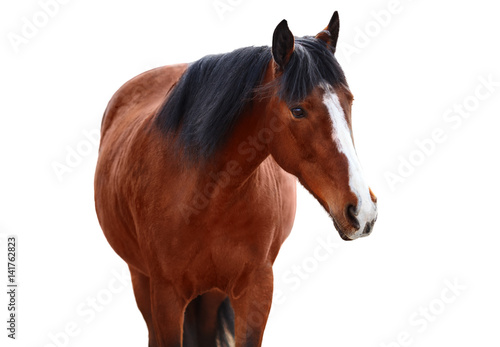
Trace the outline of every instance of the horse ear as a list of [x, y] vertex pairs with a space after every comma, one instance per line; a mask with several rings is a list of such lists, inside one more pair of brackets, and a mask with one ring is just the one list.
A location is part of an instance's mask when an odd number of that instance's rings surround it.
[[337, 11], [335, 11], [327, 27], [322, 31], [316, 35], [316, 38], [320, 39], [326, 42], [330, 47], [335, 54], [339, 33], [340, 24], [339, 20], [339, 16]]
[[294, 50], [294, 37], [289, 28], [285, 19], [279, 23], [274, 32], [273, 37], [272, 48], [272, 52], [273, 58], [277, 65], [280, 70], [283, 70], [287, 64]]

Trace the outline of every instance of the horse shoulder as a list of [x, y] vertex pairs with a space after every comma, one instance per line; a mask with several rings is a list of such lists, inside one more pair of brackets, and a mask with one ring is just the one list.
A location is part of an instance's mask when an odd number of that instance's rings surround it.
[[139, 188], [138, 182], [146, 181], [146, 177], [142, 180], [137, 179], [143, 170], [145, 165], [152, 165], [153, 160], [147, 160], [154, 151], [149, 148], [155, 146], [158, 140], [148, 134], [145, 128], [154, 115], [156, 110], [162, 103], [167, 93], [186, 69], [187, 64], [156, 68], [136, 76], [124, 84], [113, 96], [109, 102], [103, 118], [101, 129], [101, 140], [94, 184], [96, 210], [102, 229], [109, 242], [116, 252], [130, 264], [139, 264], [137, 249], [138, 237], [135, 228], [137, 211], [131, 209], [129, 201], [135, 201], [134, 196]]

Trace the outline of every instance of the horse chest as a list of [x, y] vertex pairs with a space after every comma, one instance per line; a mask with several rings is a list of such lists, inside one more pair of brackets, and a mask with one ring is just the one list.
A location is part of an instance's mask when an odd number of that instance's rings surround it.
[[274, 261], [279, 248], [291, 231], [295, 215], [296, 201], [296, 179], [281, 170], [266, 176], [266, 180], [261, 179], [253, 188], [246, 191], [242, 194], [236, 194], [221, 208], [216, 208], [212, 211], [209, 224], [213, 226], [217, 240], [216, 249], [225, 249], [224, 256], [229, 257], [236, 253], [239, 258], [243, 254], [249, 259], [257, 261], [269, 260]]

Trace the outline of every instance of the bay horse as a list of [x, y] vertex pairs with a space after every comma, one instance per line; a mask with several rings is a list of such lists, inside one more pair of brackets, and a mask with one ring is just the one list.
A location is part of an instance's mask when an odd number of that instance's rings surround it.
[[339, 34], [339, 17], [336, 11], [325, 29], [315, 36], [294, 37], [284, 19], [275, 29], [271, 47], [247, 47], [225, 54], [206, 56], [193, 63], [161, 67], [146, 72], [125, 83], [110, 100], [102, 121], [99, 156], [95, 176], [95, 204], [99, 222], [110, 245], [129, 266], [136, 300], [149, 330], [149, 346], [260, 346], [271, 305], [273, 288], [272, 266], [280, 247], [291, 231], [296, 211], [296, 179], [318, 200], [330, 217], [343, 240], [353, 240], [370, 233], [377, 216], [376, 198], [364, 180], [352, 138], [351, 109], [353, 98], [342, 70], [334, 55]]

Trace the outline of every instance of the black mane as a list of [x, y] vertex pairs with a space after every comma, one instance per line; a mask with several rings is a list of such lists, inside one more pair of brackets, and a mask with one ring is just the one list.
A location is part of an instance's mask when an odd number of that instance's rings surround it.
[[[244, 107], [253, 100], [256, 88], [262, 87], [261, 82], [272, 56], [270, 46], [241, 48], [229, 53], [206, 56], [191, 64], [167, 96], [165, 101], [158, 113], [155, 121], [160, 130], [167, 134], [177, 133], [177, 143], [194, 161], [202, 161], [210, 159], [224, 142], [237, 122]], [[343, 72], [333, 54], [323, 41], [311, 37], [295, 38], [295, 49], [282, 75], [276, 80], [279, 95], [290, 107], [300, 102], [319, 84], [326, 83], [334, 86], [340, 84], [347, 85]]]

